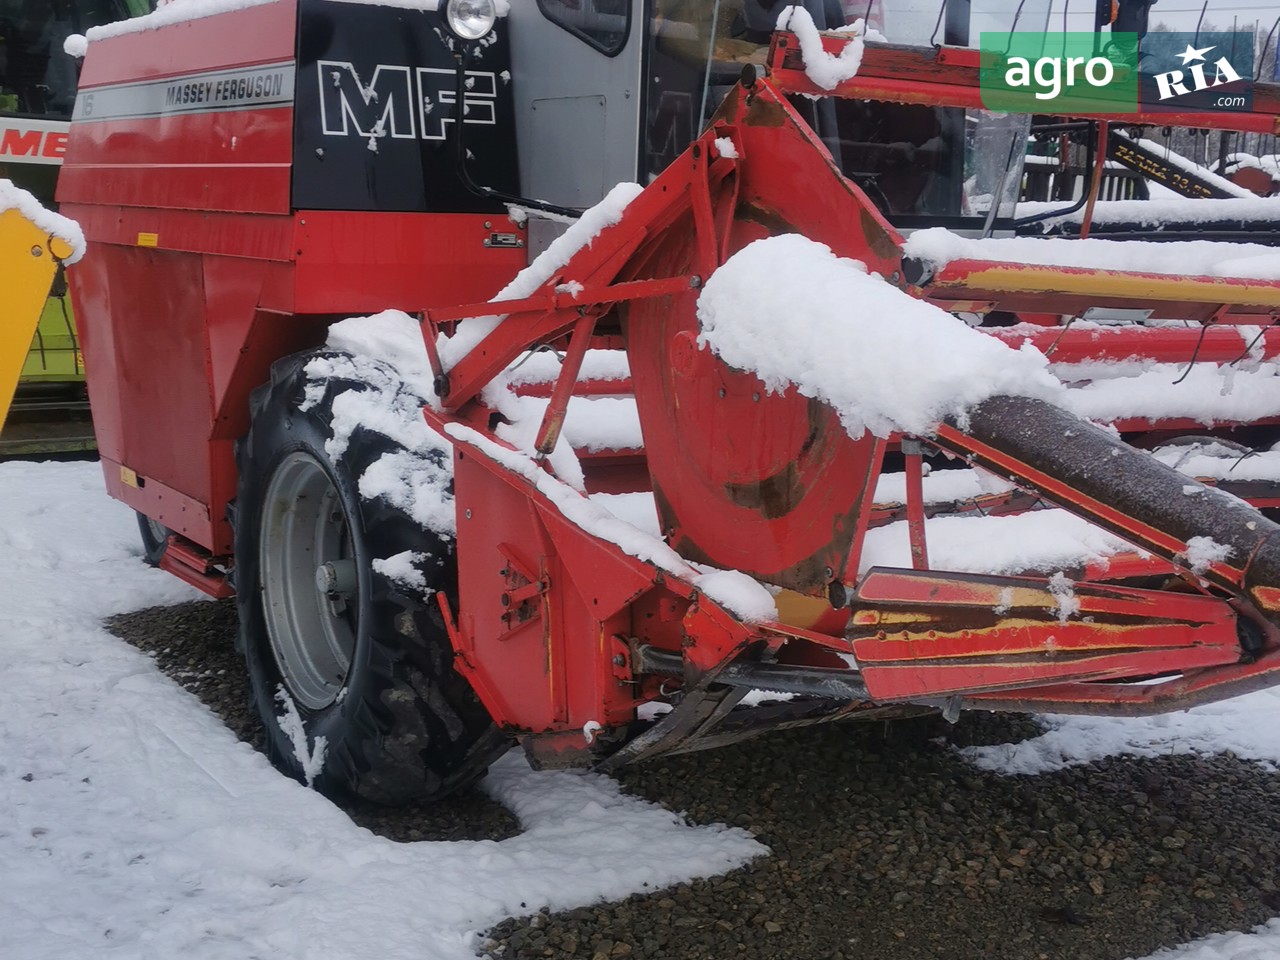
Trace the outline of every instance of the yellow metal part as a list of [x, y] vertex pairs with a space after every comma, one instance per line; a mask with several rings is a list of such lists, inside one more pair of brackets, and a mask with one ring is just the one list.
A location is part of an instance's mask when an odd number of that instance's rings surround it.
[[936, 280], [929, 289], [932, 294], [951, 288], [1005, 294], [1037, 294], [1054, 293], [1087, 295], [1099, 299], [1144, 302], [1155, 301], [1201, 303], [1280, 309], [1280, 284], [1270, 281], [1188, 276], [1179, 277], [1083, 268], [1063, 268], [1011, 263], [992, 263], [967, 272], [962, 278]]
[[24, 363], [53, 282], [58, 262], [71, 256], [72, 249], [64, 240], [48, 236], [14, 208], [0, 212], [0, 427], [6, 419]]

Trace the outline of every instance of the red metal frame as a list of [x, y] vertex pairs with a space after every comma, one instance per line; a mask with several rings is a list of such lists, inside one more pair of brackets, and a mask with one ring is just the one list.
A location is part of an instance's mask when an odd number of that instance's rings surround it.
[[[944, 698], [1102, 712], [1174, 707], [1280, 679], [1280, 585], [1258, 580], [1249, 555], [1187, 571], [1187, 539], [952, 424], [928, 438], [900, 438], [907, 469], [907, 502], [899, 509], [872, 504], [889, 440], [849, 437], [831, 410], [790, 390], [771, 394], [753, 374], [730, 369], [698, 344], [697, 291], [726, 258], [760, 237], [795, 229], [914, 293], [954, 309], [1012, 309], [1030, 320], [1087, 306], [1131, 304], [1139, 287], [1160, 287], [1160, 305], [1192, 320], [1272, 324], [1280, 305], [1280, 284], [957, 262], [909, 288], [903, 279], [902, 238], [839, 168], [784, 95], [816, 91], [797, 62], [794, 36], [778, 34], [771, 51], [772, 78], [736, 86], [707, 130], [608, 227], [529, 297], [496, 306], [487, 300], [523, 263], [524, 251], [483, 249], [484, 218], [294, 211], [288, 199], [291, 109], [73, 126], [63, 178], [64, 209], [85, 225], [91, 251], [73, 277], [109, 491], [177, 531], [165, 568], [211, 592], [227, 590], [221, 563], [232, 548], [225, 508], [234, 496], [233, 442], [247, 430], [247, 397], [279, 356], [320, 342], [334, 318], [395, 307], [418, 313], [443, 405], [423, 415], [454, 442], [458, 600], [436, 595], [460, 668], [497, 721], [528, 736], [544, 761], [620, 748], [614, 757], [642, 757], [717, 735], [753, 669], [833, 695], [828, 720], [875, 702], [935, 703]], [[1041, 497], [1120, 534], [1142, 551], [1082, 572], [1083, 579], [1141, 579], [1144, 587], [1078, 584], [1069, 598], [1045, 578], [981, 577], [929, 570], [920, 443], [932, 444], [1013, 479], [1021, 490], [976, 504], [1014, 511]], [[606, 451], [588, 464], [594, 489], [635, 489], [648, 476], [667, 543], [686, 560], [659, 566], [575, 525], [538, 484], [574, 394], [634, 391], [645, 437], [644, 451]], [[228, 48], [246, 65], [293, 57], [295, 3], [287, 0], [208, 18], [155, 36], [111, 39], [115, 55], [91, 57], [84, 89], [225, 63]], [[1030, 339], [1060, 362], [1141, 356], [1168, 362], [1231, 362], [1246, 347], [1239, 333], [1218, 327], [1200, 332], [1127, 329], [1113, 333], [1044, 327], [995, 332], [1006, 340]], [[975, 53], [868, 47], [861, 71], [835, 95], [978, 107]], [[480, 399], [483, 389], [526, 350], [552, 342], [567, 356], [549, 397], [535, 452], [515, 469]], [[698, 589], [693, 562], [742, 571], [778, 587], [778, 622], [745, 624]], [[908, 521], [914, 570], [857, 574], [866, 530], [903, 514]], [[577, 383], [583, 357], [599, 330], [620, 331], [633, 370], [629, 383]], [[1276, 90], [1260, 85], [1253, 114], [1136, 117], [1132, 121], [1278, 131]], [[434, 347], [437, 331], [501, 309], [507, 318], [449, 370]], [[675, 692], [676, 709], [634, 741], [637, 704]], [[218, 145], [250, 124], [259, 134], [252, 152], [235, 157]], [[1097, 683], [1169, 673], [1184, 679], [1156, 688]], [[1280, 333], [1268, 329], [1259, 342], [1265, 357], [1280, 354]], [[236, 193], [240, 161], [254, 166], [253, 186]], [[1177, 574], [1179, 589], [1149, 589], [1157, 576]], [[791, 718], [812, 723], [812, 705], [798, 704]], [[591, 723], [604, 726], [593, 747], [581, 733]], [[716, 138], [733, 140], [735, 158], [713, 148]]]
[[[492, 215], [400, 214], [294, 210], [291, 203], [294, 109], [283, 107], [137, 119], [76, 122], [57, 187], [62, 211], [81, 223], [90, 253], [71, 273], [71, 294], [82, 337], [95, 424], [107, 487], [113, 496], [171, 528], [204, 554], [226, 559], [233, 543], [226, 507], [235, 497], [234, 443], [248, 430], [248, 396], [266, 378], [274, 359], [323, 344], [328, 324], [348, 316], [477, 300], [491, 295], [525, 264], [525, 249], [486, 247]], [[295, 57], [297, 0], [279, 1], [102, 40], [87, 60], [79, 88], [86, 96], [121, 85], [208, 70], [288, 61]], [[121, 482], [121, 467], [141, 482]], [[525, 240], [522, 227], [503, 227]]]
[[[857, 74], [830, 90], [818, 86], [806, 75], [798, 37], [788, 31], [778, 31], [773, 37], [768, 60], [771, 80], [783, 93], [977, 109], [985, 109], [980, 92], [980, 50], [943, 46], [936, 48], [867, 44]], [[1123, 122], [1132, 125], [1192, 127], [1273, 134], [1280, 133], [1280, 84], [1254, 83], [1254, 109], [1249, 112], [1149, 111], [1123, 114]], [[834, 34], [823, 34], [823, 50], [837, 56], [853, 38]]]
[[[1243, 612], [1275, 636], [1258, 610], [1270, 610], [1270, 596], [1243, 592], [1247, 566], [1221, 562], [1199, 572], [1210, 594], [1079, 585], [1071, 617], [1058, 615], [1060, 599], [1045, 580], [875, 570], [855, 585], [849, 622], [797, 601], [779, 605], [822, 629], [793, 622], [728, 628], [703, 618], [714, 606], [695, 598], [691, 583], [630, 558], [563, 520], [528, 484], [476, 447], [459, 458], [461, 597], [459, 640], [467, 651], [467, 669], [489, 708], [521, 729], [546, 731], [548, 752], [584, 750], [569, 734], [594, 718], [608, 726], [630, 716], [644, 680], [624, 671], [598, 669], [609, 652], [645, 646], [680, 656], [689, 695], [705, 693], [705, 679], [748, 650], [785, 650], [787, 663], [833, 666], [832, 653], [856, 654], [869, 695], [878, 702], [932, 700], [1024, 688], [1046, 689], [1083, 701], [1092, 681], [1208, 671], [1224, 687], [1256, 673], [1241, 646], [1238, 621]], [[727, 370], [692, 340], [692, 305], [699, 279], [722, 258], [761, 234], [742, 228], [731, 211], [764, 210], [790, 223], [791, 198], [765, 185], [783, 180], [777, 170], [821, 188], [829, 218], [872, 225], [873, 233], [849, 231], [826, 240], [839, 255], [864, 257], [886, 278], [900, 269], [891, 250], [872, 238], [898, 239], [858, 190], [845, 182], [770, 85], [761, 82], [730, 97], [712, 128], [626, 210], [624, 216], [545, 283], [542, 292], [516, 304], [471, 355], [446, 372], [448, 413], [427, 416], [441, 430], [451, 421], [481, 422], [466, 411], [485, 381], [525, 351], [573, 329], [569, 349], [591, 329], [585, 318], [609, 304], [623, 310], [635, 394], [641, 410], [650, 469], [668, 537], [687, 556], [756, 571], [752, 559], [727, 563], [732, 548], [681, 538], [682, 503], [702, 512], [717, 539], [740, 542], [733, 505], [662, 482], [654, 452], [681, 428], [697, 436], [721, 436], [709, 406], [677, 401], [695, 419], [668, 429], [653, 415], [684, 383], [708, 386], [733, 413], [752, 408], [765, 427], [794, 433], [793, 395], [769, 395], [752, 376]], [[1149, 553], [1117, 558], [1110, 577], [1143, 577], [1175, 571], [1188, 543], [945, 424], [933, 440], [1126, 537]], [[875, 483], [875, 466], [864, 474], [844, 471], [841, 487], [855, 490], [854, 535], [832, 542], [840, 558], [819, 575], [805, 562], [765, 578], [820, 595], [835, 583], [853, 589], [859, 539], [871, 521], [867, 491]], [[487, 597], [507, 591], [512, 564], [494, 551], [531, 513], [544, 528], [520, 535], [543, 560], [535, 589], [518, 595], [541, 611], [508, 635]], [[908, 467], [907, 514], [916, 566], [927, 566], [918, 449], [904, 445]], [[775, 548], [761, 532], [794, 547], [798, 530], [784, 523], [752, 529], [757, 556]], [[1142, 335], [1123, 339], [1126, 357], [1148, 342], [1161, 357], [1182, 357], [1188, 346]], [[713, 476], [734, 454], [713, 443], [710, 464], [693, 457], [690, 478]], [[578, 658], [598, 668], [580, 687], [560, 683], [562, 666]], [[740, 159], [697, 162], [720, 136], [732, 136]], [[879, 440], [851, 441], [836, 427], [840, 441], [878, 465], [886, 447]], [[614, 578], [622, 585], [615, 601], [586, 609], [581, 600]], [[429, 313], [434, 322], [492, 314], [492, 303]], [[508, 696], [516, 675], [546, 677], [516, 705]], [[1082, 343], [1059, 330], [1036, 335], [1064, 337], [1063, 352], [1088, 356]], [[769, 476], [756, 439], [756, 460], [736, 465], [762, 479]], [[578, 370], [570, 363], [551, 396], [564, 397]], [[524, 636], [525, 658], [499, 645], [506, 635]], [[572, 299], [554, 291], [569, 277], [586, 288]], [[734, 405], [732, 378], [742, 378], [747, 404]], [[1184, 283], [1180, 291], [1192, 303], [1206, 291]], [[1213, 339], [1215, 355], [1227, 355], [1225, 333]], [[669, 459], [690, 462], [690, 453], [673, 445]], [[603, 574], [607, 555], [619, 566], [617, 574]], [[1018, 598], [1010, 610], [1000, 610], [1005, 593]], [[597, 696], [575, 699], [585, 686]], [[1096, 566], [1085, 577], [1109, 575]]]

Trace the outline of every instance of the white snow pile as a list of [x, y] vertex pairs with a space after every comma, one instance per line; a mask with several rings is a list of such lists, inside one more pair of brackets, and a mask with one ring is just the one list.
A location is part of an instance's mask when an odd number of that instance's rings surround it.
[[[611, 189], [601, 202], [586, 211], [538, 257], [491, 299], [496, 303], [530, 297], [568, 263], [574, 254], [592, 242], [605, 228], [619, 222], [628, 204], [644, 189], [635, 183], [619, 183]], [[454, 336], [441, 339], [439, 347], [440, 357], [445, 370], [451, 369], [506, 318], [501, 314], [464, 320], [458, 324]]]
[[[1057, 508], [1003, 516], [942, 516], [926, 519], [926, 538], [930, 567], [941, 570], [998, 575], [1036, 572], [1049, 573], [1104, 563], [1112, 556], [1134, 550], [1129, 544], [1080, 518]], [[860, 574], [873, 566], [911, 568], [908, 522], [900, 521], [867, 531], [859, 564]]]
[[1226, 156], [1224, 170], [1228, 173], [1232, 173], [1239, 169], [1245, 168], [1258, 169], [1268, 173], [1273, 179], [1280, 179], [1280, 154], [1266, 154], [1259, 156], [1246, 153], [1231, 153]]
[[1162, 446], [1152, 451], [1153, 457], [1190, 477], [1215, 480], [1280, 480], [1280, 449], [1275, 447], [1267, 451], [1245, 451], [1210, 440], [1194, 444]]
[[[542, 350], [530, 354], [520, 360], [506, 372], [507, 383], [513, 387], [552, 383], [558, 378], [562, 365], [562, 358], [554, 351]], [[581, 382], [589, 380], [608, 381], [624, 381], [630, 378], [629, 363], [625, 351], [589, 349], [584, 356], [577, 380]]]
[[13, 209], [47, 235], [63, 240], [72, 248], [72, 255], [64, 262], [69, 265], [81, 259], [85, 252], [85, 238], [79, 225], [73, 220], [44, 208], [32, 194], [16, 186], [9, 179], [0, 179], [0, 214]]
[[357, 826], [328, 801], [278, 772], [142, 654], [100, 627], [102, 617], [198, 596], [176, 578], [143, 565], [134, 514], [104, 494], [98, 464], [0, 464], [0, 610], [3, 614], [5, 696], [0, 699], [0, 803], [6, 814], [0, 833], [0, 919], [5, 955], [26, 960], [96, 960], [108, 956], [218, 960], [267, 956], [280, 960], [366, 960], [374, 943], [380, 960], [471, 960], [477, 933], [509, 915], [574, 908], [726, 871], [768, 851], [743, 831], [719, 826], [691, 827], [675, 814], [621, 793], [612, 780], [593, 774], [533, 772], [519, 755], [497, 762], [482, 788], [514, 812], [524, 831], [505, 841], [394, 843]]
[[1198, 576], [1204, 574], [1211, 566], [1229, 559], [1234, 552], [1231, 546], [1218, 543], [1208, 536], [1194, 536], [1187, 541], [1187, 548], [1184, 555], [1191, 572]]
[[849, 25], [825, 32], [832, 34], [846, 35], [850, 38], [838, 55], [829, 54], [823, 47], [822, 36], [809, 12], [801, 5], [783, 7], [777, 21], [777, 29], [793, 31], [800, 44], [806, 74], [813, 83], [824, 90], [833, 90], [841, 83], [853, 78], [861, 65], [865, 44], [865, 23], [862, 18]]
[[1175, 276], [1245, 277], [1253, 279], [1280, 280], [1280, 250], [1259, 244], [1206, 241], [1173, 241], [1169, 242], [1027, 237], [981, 238], [964, 237], [939, 226], [913, 232], [904, 243], [904, 256], [920, 259], [940, 268], [953, 261], [970, 259], [1019, 264], [1151, 273]]
[[[1238, 221], [1280, 221], [1280, 197], [1214, 198], [1190, 198], [1174, 195], [1149, 199], [1099, 200], [1096, 204], [1092, 219], [1094, 223], [1132, 223], [1157, 229], [1167, 224], [1206, 223]], [[1017, 209], [1018, 216], [1037, 215], [1064, 208], [1064, 202], [1019, 202]], [[1045, 220], [1047, 226], [1065, 222], [1081, 222], [1085, 213], [1083, 209]]]
[[1044, 735], [1018, 743], [962, 748], [961, 753], [981, 768], [1007, 774], [1040, 774], [1116, 755], [1152, 757], [1176, 754], [1215, 754], [1229, 751], [1242, 758], [1258, 762], [1272, 769], [1280, 768], [1280, 727], [1274, 721], [1280, 706], [1280, 689], [1273, 688], [1216, 703], [1193, 707], [1186, 711], [1149, 717], [1101, 717], [1047, 715], [1040, 718], [1047, 729]]
[[152, 13], [139, 17], [122, 20], [89, 28], [85, 35], [88, 43], [130, 33], [145, 32], [178, 23], [206, 18], [220, 14], [273, 3], [278, 0], [172, 0], [159, 6]]
[[[174, 24], [191, 21], [275, 2], [279, 0], [169, 0], [159, 4], [155, 11], [146, 15], [90, 28], [86, 33], [87, 41], [101, 40], [111, 37], [157, 29]], [[441, 0], [337, 0], [343, 2], [426, 11], [437, 11]], [[496, 0], [497, 14], [502, 17], [509, 14], [511, 0]], [[83, 53], [70, 55], [83, 57]]]
[[65, 40], [63, 46], [63, 51], [69, 56], [75, 59], [83, 59], [87, 52], [88, 42], [87, 38], [81, 34], [71, 34]]
[[[644, 448], [637, 405], [633, 397], [603, 396], [599, 397], [573, 396], [568, 401], [563, 428], [563, 439], [575, 450], [593, 452]], [[549, 401], [538, 397], [521, 398], [531, 423], [539, 424]]]
[[472, 428], [456, 423], [447, 423], [444, 431], [455, 440], [469, 445], [527, 480], [556, 506], [564, 516], [591, 535], [616, 545], [624, 552], [690, 582], [707, 596], [747, 622], [777, 620], [777, 610], [771, 593], [753, 579], [737, 571], [703, 571], [686, 561], [662, 540], [611, 513], [604, 501], [590, 499], [543, 470], [539, 464], [524, 453], [499, 445]]
[[1188, 371], [1186, 365], [1133, 361], [1121, 361], [1051, 366], [1057, 377], [1069, 384], [1064, 405], [1081, 417], [1106, 422], [1126, 418], [1185, 418], [1208, 425], [1229, 421], [1247, 422], [1280, 415], [1280, 363], [1247, 361], [1237, 366], [1198, 363]]
[[1124, 131], [1119, 129], [1111, 131], [1117, 138], [1131, 142], [1145, 151], [1161, 157], [1168, 164], [1216, 188], [1232, 197], [1250, 198], [1256, 196], [1246, 188], [1242, 187], [1176, 152], [1165, 144], [1148, 139], [1131, 136]]
[[1234, 931], [1210, 935], [1197, 941], [1157, 952], [1144, 960], [1273, 960], [1280, 955], [1280, 919], [1273, 919], [1247, 933]]
[[[924, 475], [922, 479], [923, 502], [927, 504], [949, 503], [969, 500], [983, 496], [1008, 492], [1014, 485], [982, 469], [947, 469], [931, 470], [928, 464], [924, 464]], [[906, 502], [906, 473], [881, 473], [877, 481], [874, 494], [874, 502], [881, 504], [902, 504]]]
[[426, 553], [407, 550], [387, 558], [375, 559], [371, 564], [374, 571], [391, 581], [397, 582], [422, 591], [435, 592], [427, 586], [426, 579], [419, 566], [432, 558]]
[[757, 240], [729, 259], [707, 282], [698, 300], [701, 340], [732, 367], [755, 372], [771, 390], [780, 391], [790, 386], [833, 407], [854, 438], [869, 430], [881, 437], [895, 431], [928, 435], [942, 419], [954, 416], [962, 425], [968, 409], [995, 395], [1028, 395], [1061, 403], [1063, 387], [1049, 372], [1046, 357], [1028, 343], [1016, 350], [972, 328], [943, 310], [905, 294], [855, 261], [836, 257], [829, 248], [796, 234]]
[[304, 724], [295, 703], [282, 683], [277, 689], [274, 697], [284, 711], [275, 718], [281, 730], [289, 739], [295, 756], [299, 763], [303, 773], [306, 785], [310, 787], [323, 768], [327, 752], [327, 738], [323, 736], [316, 737], [313, 742], [309, 744]]
[[744, 621], [749, 623], [777, 620], [778, 614], [772, 594], [749, 576], [737, 570], [711, 570], [693, 578], [694, 585], [704, 594], [731, 611]]
[[354, 430], [361, 428], [381, 433], [402, 445], [406, 450], [382, 454], [358, 480], [359, 492], [367, 500], [382, 498], [446, 540], [454, 538], [456, 522], [452, 482], [452, 448], [448, 441], [429, 427], [421, 412], [424, 405], [434, 399], [425, 348], [416, 320], [398, 311], [387, 311], [373, 316], [344, 320], [330, 327], [327, 346], [348, 355], [316, 357], [305, 368], [308, 378], [304, 409], [322, 400], [329, 379], [352, 379], [367, 387], [337, 392], [332, 404], [332, 438], [326, 442], [326, 453], [335, 458], [344, 454]]
[[731, 137], [722, 137], [714, 139], [714, 147], [718, 156], [728, 159], [738, 159], [739, 157], [736, 146]]

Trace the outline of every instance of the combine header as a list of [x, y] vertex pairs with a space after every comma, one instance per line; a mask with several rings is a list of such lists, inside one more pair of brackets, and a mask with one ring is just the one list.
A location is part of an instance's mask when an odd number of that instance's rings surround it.
[[[108, 489], [139, 512], [151, 561], [216, 596], [237, 596], [242, 648], [275, 763], [309, 785], [389, 803], [442, 794], [471, 782], [515, 738], [536, 764], [616, 766], [818, 721], [982, 709], [1140, 713], [1180, 708], [1280, 682], [1280, 529], [1258, 509], [1280, 507], [1274, 380], [1280, 264], [1267, 246], [1019, 238], [1001, 199], [1017, 192], [1029, 126], [978, 113], [977, 57], [950, 7], [944, 47], [865, 44], [859, 26], [820, 35], [820, 10], [770, 8], [750, 0], [730, 25], [679, 21], [642, 3], [515, 3], [505, 18], [486, 0], [391, 5], [325, 0], [178, 2], [149, 17], [91, 33], [59, 197], [89, 236], [89, 256], [71, 273]], [[1278, 92], [1259, 84], [1251, 113], [1125, 116], [1127, 127], [1174, 124], [1277, 132]], [[984, 184], [976, 154], [1010, 157]], [[1099, 203], [1095, 176], [1082, 234]]]

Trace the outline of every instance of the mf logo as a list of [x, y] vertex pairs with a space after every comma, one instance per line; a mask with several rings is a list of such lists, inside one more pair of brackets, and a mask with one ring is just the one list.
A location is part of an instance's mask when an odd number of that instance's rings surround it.
[[[446, 124], [456, 122], [456, 75], [453, 69], [379, 64], [364, 78], [351, 62], [320, 60], [318, 66], [322, 132], [328, 136], [356, 136], [367, 138], [445, 140]], [[493, 72], [467, 71], [462, 112], [464, 124], [496, 125], [497, 76]]]
[[[1155, 74], [1153, 78], [1157, 86], [1159, 100], [1165, 101], [1177, 96], [1185, 96], [1193, 92], [1203, 91], [1226, 84], [1241, 81], [1241, 77], [1226, 56], [1220, 56], [1211, 61], [1205, 56], [1216, 49], [1216, 45], [1197, 49], [1189, 42], [1184, 52], [1174, 55], [1181, 60], [1183, 69], [1175, 69]], [[1207, 75], [1210, 68], [1213, 72], [1211, 76]]]

